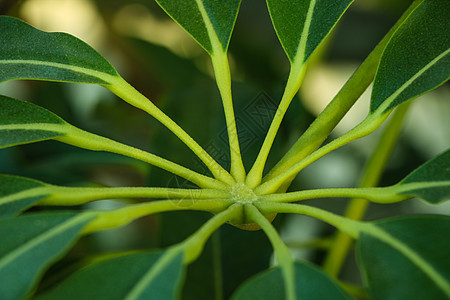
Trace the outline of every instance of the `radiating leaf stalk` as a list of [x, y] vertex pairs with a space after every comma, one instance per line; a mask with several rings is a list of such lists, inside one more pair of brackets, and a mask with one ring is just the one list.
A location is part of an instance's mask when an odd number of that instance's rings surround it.
[[[194, 261], [201, 253], [208, 238], [222, 225], [230, 221], [235, 218], [242, 210], [242, 205], [236, 203], [232, 204], [228, 203], [229, 206], [225, 209], [223, 209], [205, 223], [203, 226], [192, 235], [180, 244], [174, 247], [182, 247], [184, 252], [184, 262], [188, 264]], [[220, 204], [223, 208], [223, 202]]]
[[365, 223], [358, 221], [352, 220], [332, 213], [325, 210], [314, 207], [305, 205], [288, 203], [279, 203], [263, 201], [258, 201], [254, 203], [255, 207], [259, 209], [263, 213], [291, 213], [304, 215], [319, 219], [333, 226], [346, 233], [355, 239], [358, 238], [360, 232], [363, 228]]
[[288, 181], [299, 173], [304, 168], [330, 152], [350, 142], [360, 138], [366, 136], [376, 130], [384, 121], [389, 116], [389, 112], [377, 118], [370, 118], [370, 115], [358, 125], [342, 136], [323, 146], [300, 161], [279, 175], [268, 181], [262, 184], [255, 189], [255, 193], [258, 195], [273, 193], [284, 183]]
[[274, 249], [275, 256], [279, 265], [282, 270], [283, 275], [285, 283], [285, 291], [287, 300], [296, 300], [295, 278], [294, 267], [294, 262], [291, 254], [288, 248], [279, 235], [276, 230], [266, 218], [262, 215], [260, 211], [252, 205], [246, 205], [245, 208], [246, 212], [251, 219], [260, 226], [268, 237]]
[[245, 181], [245, 170], [243, 165], [236, 125], [235, 116], [233, 105], [231, 87], [231, 78], [227, 53], [228, 44], [223, 45], [220, 40], [202, 1], [200, 0], [196, 0], [197, 5], [202, 17], [211, 43], [212, 51], [210, 54], [214, 71], [215, 77], [222, 99], [225, 115], [229, 142], [230, 146], [231, 166], [230, 174], [239, 182]]
[[192, 200], [186, 199], [184, 200], [163, 200], [131, 205], [126, 207], [108, 211], [101, 211], [85, 212], [88, 213], [94, 213], [97, 217], [87, 225], [83, 232], [83, 234], [107, 230], [124, 226], [139, 218], [153, 214], [162, 212], [186, 210], [193, 210], [206, 211], [216, 213], [221, 212], [234, 203], [232, 201], [224, 199], [216, 199], [210, 200], [206, 199], [200, 200]]
[[216, 178], [230, 185], [234, 184], [234, 180], [227, 171], [214, 160], [198, 143], [175, 122], [163, 112], [152, 102], [124, 80], [121, 78], [117, 78], [112, 84], [106, 87], [119, 97], [128, 103], [148, 113], [175, 134], [181, 141], [187, 145], [208, 168], [214, 176]]
[[260, 184], [266, 161], [276, 135], [286, 112], [292, 100], [298, 91], [304, 78], [306, 67], [306, 62], [305, 58], [306, 50], [306, 45], [308, 38], [312, 18], [316, 2], [316, 0], [309, 1], [310, 2], [301, 36], [296, 54], [293, 60], [290, 59], [291, 64], [291, 68], [285, 90], [278, 108], [270, 126], [268, 132], [258, 155], [246, 179], [246, 183], [250, 188], [254, 188]]
[[[207, 189], [186, 189], [170, 188], [148, 187], [116, 187], [112, 188], [108, 187], [95, 188], [83, 187], [71, 187], [51, 186], [43, 191], [39, 189], [39, 193], [51, 194], [38, 202], [38, 205], [49, 205], [68, 206], [79, 205], [98, 200], [111, 199], [136, 198], [159, 198], [173, 200], [177, 201], [182, 199], [191, 200], [218, 199], [227, 199], [231, 197], [230, 193], [221, 190]], [[2, 200], [0, 197], [0, 204]]]
[[198, 185], [203, 188], [209, 188], [228, 189], [227, 185], [217, 180], [201, 174], [155, 155], [147, 152], [109, 139], [104, 137], [87, 132], [67, 124], [67, 134], [63, 136], [55, 138], [56, 140], [82, 148], [97, 151], [105, 151], [119, 154], [134, 158], [148, 163], [163, 169], [188, 180]]

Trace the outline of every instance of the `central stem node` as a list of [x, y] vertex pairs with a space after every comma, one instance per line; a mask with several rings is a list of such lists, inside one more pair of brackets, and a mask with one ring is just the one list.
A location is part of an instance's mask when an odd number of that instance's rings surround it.
[[247, 203], [251, 203], [257, 200], [258, 198], [252, 189], [248, 188], [244, 183], [238, 183], [233, 186], [231, 190], [232, 198], [235, 202], [244, 204]]

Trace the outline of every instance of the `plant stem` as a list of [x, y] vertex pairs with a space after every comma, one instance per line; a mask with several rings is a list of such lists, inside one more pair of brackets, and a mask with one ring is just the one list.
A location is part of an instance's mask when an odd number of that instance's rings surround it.
[[191, 149], [194, 153], [208, 168], [216, 179], [221, 180], [221, 181], [230, 185], [235, 183], [230, 174], [217, 163], [199, 144], [176, 123], [169, 117], [165, 114], [147, 98], [126, 82], [123, 78], [119, 77], [113, 81], [111, 85], [104, 85], [106, 87], [119, 97], [130, 104], [148, 113], [171, 131], [185, 144]]
[[145, 216], [161, 212], [184, 210], [196, 210], [214, 212], [218, 212], [224, 210], [234, 202], [227, 200], [201, 200], [197, 201], [181, 200], [177, 201], [169, 200], [158, 201], [131, 205], [126, 207], [108, 211], [89, 211], [85, 213], [95, 215], [95, 219], [86, 226], [83, 232], [85, 234], [112, 229], [124, 226], [137, 219]]
[[382, 115], [369, 114], [361, 123], [345, 134], [322, 147], [309, 155], [302, 160], [298, 162], [288, 169], [270, 180], [262, 184], [255, 189], [255, 194], [260, 195], [274, 193], [279, 189], [282, 184], [288, 182], [300, 172], [304, 168], [330, 152], [352, 141], [368, 135], [377, 129], [389, 115], [389, 111]]
[[288, 248], [279, 235], [276, 230], [273, 226], [255, 206], [251, 205], [246, 205], [245, 208], [246, 213], [249, 217], [249, 218], [260, 226], [268, 237], [274, 249], [275, 256], [279, 265], [282, 270], [285, 282], [285, 287], [286, 299], [291, 300], [296, 300], [295, 279], [294, 262], [291, 254]]
[[360, 188], [338, 188], [320, 189], [306, 190], [280, 194], [281, 193], [273, 194], [263, 195], [258, 198], [262, 201], [281, 202], [295, 202], [305, 200], [321, 198], [343, 198], [356, 197], [366, 199], [378, 203], [394, 203], [409, 199], [412, 197], [405, 195], [399, 195], [397, 191], [400, 189], [396, 186], [391, 187], [375, 188], [376, 187]]
[[67, 134], [54, 139], [56, 140], [82, 148], [97, 151], [103, 151], [115, 153], [134, 158], [146, 162], [186, 179], [194, 183], [203, 188], [228, 189], [228, 186], [222, 182], [207, 176], [201, 174], [184, 167], [155, 155], [139, 149], [114, 141], [104, 137], [87, 132], [67, 124]]
[[[424, 0], [415, 0], [402, 16], [349, 79], [334, 98], [286, 154], [264, 178], [263, 182], [269, 181], [283, 172], [310, 154], [318, 148], [348, 111], [367, 88], [374, 78], [380, 58], [387, 44], [394, 33], [398, 28], [409, 16]], [[293, 181], [293, 177], [289, 180]], [[288, 189], [285, 186], [284, 190]]]
[[305, 205], [288, 203], [278, 203], [263, 201], [254, 202], [255, 207], [259, 209], [262, 213], [292, 213], [304, 215], [316, 218], [325, 222], [335, 227], [340, 230], [345, 232], [349, 235], [354, 238], [358, 237], [360, 232], [366, 225], [364, 223], [346, 218], [315, 207]]
[[248, 174], [246, 181], [246, 185], [250, 188], [254, 188], [261, 183], [263, 171], [271, 148], [275, 139], [277, 133], [285, 114], [292, 100], [298, 91], [305, 75], [306, 65], [302, 62], [301, 64], [293, 65], [290, 72], [283, 96], [275, 114], [259, 153], [251, 169]]
[[230, 172], [234, 179], [239, 182], [244, 182], [246, 174], [241, 155], [237, 130], [233, 105], [231, 87], [231, 78], [228, 60], [226, 52], [220, 51], [216, 51], [211, 57], [217, 85], [222, 99], [226, 122], [230, 151], [231, 167]]
[[205, 244], [207, 240], [220, 226], [236, 217], [236, 215], [240, 213], [242, 208], [240, 204], [233, 204], [210, 219], [197, 231], [187, 239], [180, 244], [181, 247], [183, 247], [185, 254], [184, 260], [186, 264], [188, 264], [195, 260], [201, 253]]
[[224, 191], [211, 189], [187, 189], [169, 188], [147, 187], [122, 187], [109, 188], [107, 187], [95, 188], [69, 187], [49, 186], [46, 191], [51, 195], [38, 202], [38, 205], [62, 205], [67, 206], [84, 204], [93, 201], [107, 199], [134, 198], [151, 198], [180, 199], [188, 199], [192, 200], [197, 199], [226, 199], [231, 197], [230, 193]]
[[[408, 102], [399, 106], [393, 115], [393, 117], [384, 131], [372, 156], [368, 162], [359, 186], [363, 188], [376, 186], [380, 179], [384, 169], [390, 157], [402, 128], [404, 118], [411, 102]], [[332, 276], [337, 277], [351, 245], [352, 240], [349, 236], [342, 232], [338, 232], [328, 253], [325, 259], [324, 266], [325, 271]], [[363, 198], [355, 198], [350, 201], [345, 216], [350, 219], [357, 220], [362, 219], [369, 205], [369, 201]], [[373, 194], [374, 198], [376, 198], [376, 194]]]

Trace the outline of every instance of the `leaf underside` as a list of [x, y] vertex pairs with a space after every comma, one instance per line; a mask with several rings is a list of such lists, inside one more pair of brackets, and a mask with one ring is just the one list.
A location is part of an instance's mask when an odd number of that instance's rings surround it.
[[[300, 1], [267, 0], [267, 3], [273, 24], [278, 37], [291, 63], [296, 59], [297, 55], [301, 56], [302, 62], [306, 62], [310, 56], [332, 29], [345, 11], [354, 0], [347, 0], [325, 1], [318, 0]], [[302, 50], [300, 47], [302, 38], [306, 44]], [[303, 31], [306, 27], [306, 32]]]
[[12, 216], [26, 209], [47, 196], [47, 194], [39, 193], [25, 193], [28, 191], [46, 186], [44, 183], [37, 181], [21, 177], [0, 174], [0, 217]]
[[389, 242], [367, 232], [362, 234], [358, 242], [358, 250], [359, 260], [364, 280], [373, 299], [415, 299], [422, 300], [433, 299], [447, 299], [450, 295], [450, 263], [447, 250], [450, 246], [450, 241], [447, 237], [450, 230], [450, 217], [444, 216], [415, 216], [396, 218], [375, 222], [374, 225], [392, 238]]
[[1, 239], [0, 248], [0, 299], [5, 300], [12, 300], [21, 299], [35, 285], [42, 274], [49, 265], [55, 261], [70, 248], [77, 238], [80, 232], [92, 217], [73, 213], [41, 213], [0, 219], [0, 235]]
[[445, 28], [450, 28], [450, 19], [448, 13], [450, 6], [449, 0], [426, 0], [417, 8], [395, 33], [384, 51], [374, 82], [370, 108], [371, 113], [378, 109], [383, 103], [387, 101], [382, 113], [386, 112], [406, 101], [421, 95], [433, 89], [447, 81], [450, 76], [450, 36]]
[[36, 298], [40, 300], [63, 299], [71, 300], [86, 299], [108, 299], [112, 300], [151, 299], [177, 299], [181, 286], [181, 280], [183, 275], [182, 260], [182, 255], [180, 254], [174, 257], [152, 280], [148, 282], [143, 290], [134, 297], [130, 295], [139, 283], [158, 262], [164, 255], [164, 251], [158, 252], [140, 253], [122, 256], [100, 262], [89, 266], [72, 275], [65, 280], [49, 292]]
[[[349, 300], [350, 298], [339, 286], [320, 269], [308, 263], [295, 262], [294, 266], [295, 278], [295, 285], [296, 299], [321, 300], [329, 299], [334, 300], [344, 299]], [[284, 287], [284, 282], [281, 269], [277, 267], [261, 273], [252, 278], [243, 284], [236, 292], [233, 296], [231, 300], [245, 300], [249, 299], [274, 300], [285, 300], [286, 298]]]
[[422, 199], [430, 203], [435, 204], [446, 200], [450, 200], [450, 149], [432, 159], [421, 166], [404, 178], [398, 185], [400, 187], [415, 183], [424, 184], [426, 186], [414, 187], [414, 185], [408, 185], [412, 187], [407, 190], [403, 190], [401, 194], [411, 195]]
[[50, 33], [41, 31], [16, 18], [5, 16], [0, 16], [0, 82], [18, 79], [31, 79], [100, 84], [108, 84], [103, 75], [118, 76], [117, 72], [101, 55], [88, 45], [77, 38], [65, 33]]
[[[156, 0], [159, 5], [164, 9], [169, 16], [173, 19], [189, 33], [210, 55], [213, 54], [212, 38], [208, 32], [207, 25], [209, 21], [212, 26], [212, 30], [215, 34], [221, 45], [223, 52], [227, 51], [228, 46], [241, 1], [237, 0], [218, 1], [216, 0]], [[203, 6], [209, 20], [204, 20], [199, 5]]]
[[45, 109], [30, 103], [23, 101], [0, 95], [0, 149], [16, 145], [39, 141], [51, 139], [66, 134], [59, 128], [68, 123], [63, 120], [51, 112]]

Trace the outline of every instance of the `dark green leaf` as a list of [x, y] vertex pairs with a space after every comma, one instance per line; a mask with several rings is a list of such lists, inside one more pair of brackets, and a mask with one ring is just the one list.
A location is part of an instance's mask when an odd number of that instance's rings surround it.
[[450, 199], [450, 150], [447, 151], [427, 162], [405, 177], [400, 183], [396, 185], [400, 190], [400, 194], [410, 195], [417, 197], [434, 204]]
[[50, 139], [60, 136], [65, 135], [64, 127], [67, 123], [49, 111], [45, 109], [30, 103], [0, 95], [0, 149], [11, 146]]
[[11, 216], [16, 214], [28, 208], [40, 200], [46, 197], [49, 193], [48, 189], [46, 189], [47, 185], [41, 182], [21, 177], [0, 174], [0, 217]]
[[[308, 263], [304, 263], [296, 262], [294, 266], [295, 270], [295, 279], [296, 299], [321, 300], [328, 299], [332, 300], [347, 299], [351, 299], [337, 284], [322, 271], [316, 267]], [[264, 272], [254, 277], [242, 285], [233, 296], [231, 300], [244, 300], [253, 299], [266, 300], [285, 300], [284, 280], [281, 269], [277, 267]]]
[[38, 30], [22, 21], [18, 19], [1, 15], [0, 20], [0, 82], [9, 80], [20, 79], [29, 79], [76, 82], [102, 84], [108, 84], [110, 78], [118, 76], [117, 72], [102, 56], [89, 46], [80, 40], [68, 34], [62, 33], [49, 33]]
[[[240, 4], [240, 0], [229, 0], [225, 1], [209, 0], [156, 0], [160, 6], [198, 42], [209, 54], [213, 54], [215, 49], [220, 48], [225, 52], [227, 49], [239, 8]], [[218, 41], [221, 45], [215, 45]]]
[[449, 16], [450, 2], [446, 0], [425, 0], [408, 18], [392, 37], [384, 52], [375, 78], [370, 109], [372, 114], [375, 110], [381, 109], [381, 113], [385, 113], [396, 106], [410, 99], [414, 98], [431, 90], [442, 84], [450, 78], [450, 36], [446, 29], [450, 28], [450, 20]]
[[368, 287], [370, 296], [374, 299], [403, 299], [407, 300], [450, 299], [450, 261], [448, 257], [448, 251], [450, 244], [448, 237], [450, 230], [450, 217], [445, 216], [414, 216], [390, 219], [376, 222], [372, 228], [363, 232], [358, 242], [358, 249], [359, 259], [365, 283]]
[[322, 41], [326, 37], [349, 6], [354, 0], [339, 0], [331, 1], [309, 0], [290, 1], [280, 0], [267, 0], [267, 3], [274, 27], [281, 43], [291, 63], [295, 60], [300, 59], [302, 63], [307, 60]]
[[13, 299], [20, 299], [33, 287], [47, 267], [61, 256], [70, 248], [77, 238], [80, 232], [88, 222], [92, 219], [93, 215], [89, 214], [61, 213], [41, 213], [0, 219], [0, 235], [1, 239], [0, 248], [0, 299], [4, 300]]
[[81, 299], [85, 300], [92, 299], [124, 300], [139, 299], [177, 299], [181, 288], [183, 275], [182, 253], [169, 250], [159, 252], [131, 254], [103, 261], [87, 267], [69, 277], [54, 289], [38, 298], [42, 300], [58, 299], [75, 300]]

